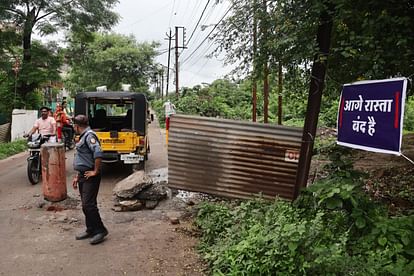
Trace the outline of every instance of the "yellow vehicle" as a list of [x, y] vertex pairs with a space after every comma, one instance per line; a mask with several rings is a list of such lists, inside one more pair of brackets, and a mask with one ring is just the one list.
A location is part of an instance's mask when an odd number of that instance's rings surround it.
[[99, 139], [103, 153], [103, 162], [107, 163], [116, 162], [122, 162], [132, 168], [133, 166], [143, 170], [145, 162], [148, 158], [148, 154], [150, 150], [148, 138], [148, 104], [144, 94], [131, 92], [84, 92], [76, 94], [75, 105], [75, 115], [83, 114], [88, 116], [90, 126], [96, 133]]

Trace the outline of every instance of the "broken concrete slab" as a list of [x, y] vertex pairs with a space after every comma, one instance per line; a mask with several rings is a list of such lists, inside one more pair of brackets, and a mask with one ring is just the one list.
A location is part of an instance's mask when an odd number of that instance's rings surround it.
[[147, 200], [146, 202], [145, 200], [145, 208], [148, 209], [153, 209], [158, 205], [158, 201]]
[[139, 192], [148, 187], [152, 185], [152, 179], [150, 176], [146, 175], [144, 171], [141, 170], [134, 173], [129, 176], [123, 180], [117, 183], [112, 191], [116, 194], [115, 195], [121, 198], [134, 198]]
[[167, 198], [168, 192], [168, 190], [167, 186], [159, 184], [155, 184], [151, 186], [144, 189], [137, 194], [135, 198], [142, 200], [159, 201]]

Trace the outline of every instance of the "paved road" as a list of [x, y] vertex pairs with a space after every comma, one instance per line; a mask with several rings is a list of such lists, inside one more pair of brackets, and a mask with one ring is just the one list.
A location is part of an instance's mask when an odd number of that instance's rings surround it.
[[[101, 214], [110, 234], [104, 243], [94, 246], [89, 245], [87, 241], [75, 241], [74, 235], [84, 229], [83, 217], [77, 201], [78, 193], [71, 188], [71, 180], [74, 174], [72, 167], [73, 152], [68, 152], [66, 165], [68, 194], [73, 200], [76, 207], [57, 212], [51, 212], [36, 206], [42, 202], [41, 184], [31, 186], [26, 175], [26, 153], [22, 153], [0, 162], [0, 275], [144, 275], [200, 275], [198, 258], [193, 249], [196, 240], [179, 230], [188, 226], [185, 222], [178, 226], [171, 225], [168, 219], [171, 214], [179, 216], [186, 206], [175, 198], [162, 202], [155, 210], [124, 213], [117, 213], [110, 210], [113, 204], [112, 190], [116, 182], [128, 176], [127, 171], [113, 165], [103, 167], [103, 178], [98, 200]], [[167, 166], [167, 152], [162, 132], [157, 126], [157, 122], [153, 122], [149, 129], [151, 152], [147, 165], [147, 171]]]

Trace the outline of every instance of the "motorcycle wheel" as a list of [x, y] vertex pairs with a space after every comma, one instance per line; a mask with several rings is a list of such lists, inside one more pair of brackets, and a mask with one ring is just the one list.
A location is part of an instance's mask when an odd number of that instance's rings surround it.
[[71, 150], [75, 148], [75, 143], [73, 139], [69, 142], [68, 148]]
[[28, 178], [32, 185], [39, 183], [41, 175], [41, 173], [39, 169], [40, 167], [38, 163], [39, 163], [39, 159], [35, 158], [36, 159], [30, 159], [28, 160], [27, 169]]

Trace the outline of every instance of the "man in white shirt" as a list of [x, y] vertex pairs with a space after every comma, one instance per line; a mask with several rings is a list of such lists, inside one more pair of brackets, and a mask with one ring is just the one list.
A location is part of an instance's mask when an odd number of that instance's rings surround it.
[[37, 131], [42, 135], [55, 135], [56, 133], [56, 122], [54, 118], [48, 115], [50, 110], [49, 108], [44, 106], [40, 108], [41, 113], [41, 117], [35, 121], [33, 128], [24, 136], [29, 136]]
[[176, 108], [174, 104], [169, 101], [171, 100], [167, 100], [164, 104], [165, 111], [165, 115], [167, 118], [176, 113], [175, 110]]

